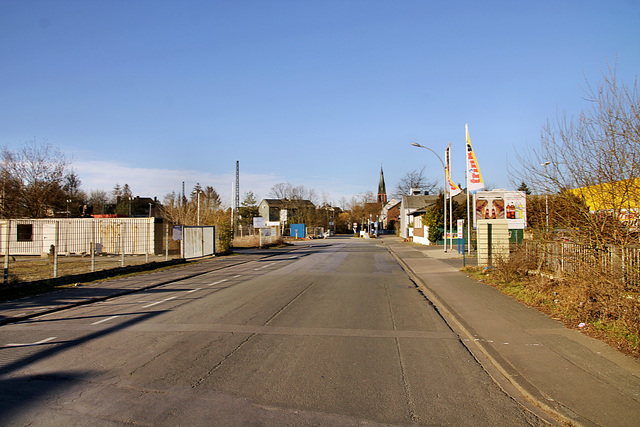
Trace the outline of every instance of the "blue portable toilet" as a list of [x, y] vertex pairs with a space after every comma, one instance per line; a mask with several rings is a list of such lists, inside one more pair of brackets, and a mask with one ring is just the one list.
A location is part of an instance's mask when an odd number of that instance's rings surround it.
[[291, 224], [291, 237], [300, 238], [305, 238], [305, 225], [303, 224]]

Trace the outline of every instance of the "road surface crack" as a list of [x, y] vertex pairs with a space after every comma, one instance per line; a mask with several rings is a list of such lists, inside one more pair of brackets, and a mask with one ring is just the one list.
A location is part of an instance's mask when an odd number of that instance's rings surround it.
[[[405, 394], [410, 420], [415, 423], [419, 421], [416, 415], [415, 409], [415, 405], [411, 396], [411, 392], [405, 369], [405, 365], [398, 337], [396, 336], [394, 339], [399, 360], [402, 382]], [[392, 323], [393, 331], [397, 332], [395, 317], [390, 298], [388, 282], [385, 279], [384, 284], [385, 292]]]
[[[198, 387], [228, 360], [247, 343], [254, 337], [258, 334], [252, 333], [235, 347], [233, 350], [226, 355], [203, 376], [194, 383], [191, 387], [194, 389]], [[266, 326], [276, 317], [280, 314], [288, 307], [301, 297], [310, 287], [314, 285], [314, 282], [312, 282], [275, 313], [268, 319], [264, 322], [262, 326]]]

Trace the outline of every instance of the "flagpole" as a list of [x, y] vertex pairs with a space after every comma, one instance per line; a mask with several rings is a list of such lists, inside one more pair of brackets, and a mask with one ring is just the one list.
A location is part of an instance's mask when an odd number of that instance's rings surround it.
[[471, 226], [472, 228], [470, 209], [470, 198], [469, 189], [468, 176], [467, 179], [467, 187], [466, 191], [467, 195], [467, 215], [468, 219], [467, 234], [468, 234], [467, 239], [468, 248], [467, 253], [470, 254], [471, 252]]
[[444, 245], [444, 251], [446, 254], [447, 250], [447, 202], [446, 198], [447, 194], [447, 188], [448, 184], [447, 180], [447, 176], [448, 172], [445, 166], [445, 175], [444, 179], [445, 179], [443, 192], [444, 191], [443, 199], [444, 209], [444, 237], [443, 241]]
[[450, 232], [450, 248], [453, 249], [453, 224], [452, 207], [452, 203], [453, 195], [452, 197], [451, 192], [450, 190], [449, 205], [449, 212], [450, 218], [449, 222]]
[[466, 180], [467, 212], [467, 219], [468, 223], [467, 230], [467, 252], [470, 256], [471, 252], [471, 229], [473, 225], [471, 221], [470, 196], [470, 179], [469, 181], [470, 164], [468, 151], [467, 144], [469, 140], [468, 137], [468, 126], [469, 125], [465, 124], [466, 137], [467, 139], [465, 142], [465, 152], [466, 170], [465, 174], [466, 176]]
[[[445, 151], [445, 177], [446, 181], [444, 193], [444, 197], [443, 201], [444, 205], [445, 225], [447, 222], [448, 217], [447, 214], [447, 205], [450, 193], [449, 188], [450, 160], [449, 155], [450, 157], [450, 148], [448, 145]], [[446, 247], [448, 245], [448, 241], [449, 227], [445, 226], [444, 241]]]
[[448, 150], [448, 167], [447, 171], [448, 177], [448, 183], [447, 181], [449, 192], [449, 227], [450, 229], [449, 246], [453, 250], [453, 228], [452, 205], [452, 189], [449, 181], [451, 181], [451, 144], [449, 141]]

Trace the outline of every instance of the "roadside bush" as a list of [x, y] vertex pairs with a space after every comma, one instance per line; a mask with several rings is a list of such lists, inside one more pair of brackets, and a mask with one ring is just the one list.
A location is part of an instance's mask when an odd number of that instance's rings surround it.
[[232, 232], [230, 224], [227, 222], [221, 222], [216, 225], [218, 241], [218, 245], [217, 245], [219, 253], [225, 253], [229, 251], [231, 247], [232, 237]]

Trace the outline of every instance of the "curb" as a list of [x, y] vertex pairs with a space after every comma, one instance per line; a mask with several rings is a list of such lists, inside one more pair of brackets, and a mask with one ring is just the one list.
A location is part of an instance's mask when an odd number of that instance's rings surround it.
[[[432, 303], [452, 330], [458, 334], [461, 342], [470, 353], [484, 369], [498, 386], [508, 395], [512, 397], [515, 390], [526, 402], [519, 401], [527, 409], [537, 416], [550, 424], [583, 426], [579, 421], [564, 414], [557, 409], [549, 405], [542, 392], [526, 380], [508, 361], [503, 358], [494, 350], [485, 346], [482, 342], [476, 339], [472, 327], [466, 323], [460, 315], [428, 288], [427, 284], [385, 243], [384, 245], [392, 256], [409, 276], [423, 296]], [[567, 412], [569, 408], [563, 407]]]

